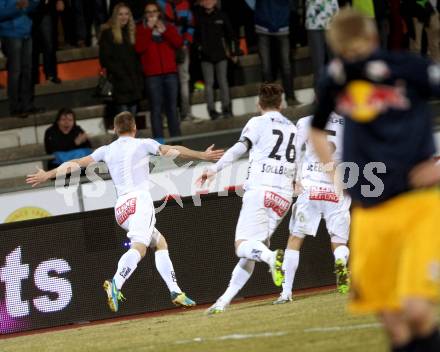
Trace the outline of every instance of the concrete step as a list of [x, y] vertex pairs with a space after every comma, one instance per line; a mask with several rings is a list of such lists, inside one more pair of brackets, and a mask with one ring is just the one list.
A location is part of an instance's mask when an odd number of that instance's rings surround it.
[[[44, 146], [41, 144], [32, 144], [21, 147], [5, 148], [0, 155], [0, 180], [23, 176], [30, 172], [35, 170], [35, 166], [41, 167], [45, 161], [51, 158], [45, 154]], [[203, 148], [212, 143], [212, 137], [208, 133], [218, 134], [219, 131], [229, 131], [235, 129], [241, 129], [246, 123], [256, 113], [248, 113], [228, 119], [222, 119], [214, 121], [206, 120], [201, 120], [196, 123], [186, 121], [182, 122], [182, 133], [184, 136], [181, 143], [191, 148], [199, 149]], [[309, 103], [295, 108], [288, 107], [283, 111], [288, 117], [294, 120], [311, 113], [312, 107]], [[92, 148], [96, 148], [102, 145], [110, 143], [115, 137], [112, 133], [91, 137]], [[232, 144], [233, 140], [227, 140], [223, 137], [218, 137], [217, 143], [225, 147]], [[137, 136], [145, 138], [151, 137], [151, 130], [140, 130]], [[208, 134], [205, 136], [200, 136], [200, 134]], [[16, 165], [21, 165], [19, 169]]]
[[[30, 116], [24, 119], [20, 118], [6, 118], [0, 119], [0, 149], [38, 143], [44, 143], [44, 134], [46, 129], [55, 121], [56, 111], [50, 111], [45, 113]], [[91, 136], [99, 135], [105, 133], [105, 126], [103, 118], [105, 109], [104, 105], [92, 106], [74, 109], [77, 117], [78, 124]], [[231, 94], [234, 114], [239, 115], [255, 111], [256, 105], [256, 95], [260, 84], [248, 84], [248, 85], [231, 88]], [[312, 98], [310, 89], [306, 89], [312, 85], [312, 76], [298, 77], [295, 81], [295, 86], [302, 89], [297, 91], [298, 98], [305, 103], [309, 103]], [[197, 92], [192, 95], [193, 109], [193, 115], [201, 119], [209, 119], [206, 106], [204, 99], [203, 92]], [[217, 91], [217, 99], [220, 95]]]
[[[56, 56], [57, 54], [57, 62], [60, 63], [93, 59], [98, 58], [99, 53], [99, 49], [96, 45], [95, 47], [77, 48], [68, 49], [57, 51]], [[0, 70], [6, 70], [6, 58], [2, 57], [0, 60]], [[40, 55], [40, 64], [43, 64], [42, 57]]]
[[[44, 137], [46, 129], [50, 127], [53, 124], [44, 124], [40, 125], [18, 128], [2, 131], [0, 133], [0, 150], [11, 147], [19, 147], [31, 144], [44, 144]], [[102, 117], [93, 117], [95, 118], [83, 119], [77, 123], [91, 136], [93, 136], [105, 133], [106, 130], [104, 125], [104, 121]]]
[[[67, 49], [63, 50], [57, 51], [57, 63], [63, 63], [68, 62], [94, 59], [98, 58], [99, 54], [99, 47], [95, 46], [94, 47], [78, 48]], [[257, 54], [250, 54], [243, 56], [239, 57], [239, 64], [242, 66], [250, 66], [255, 65], [260, 63], [259, 59]], [[308, 47], [295, 48], [297, 49], [292, 50], [292, 55], [296, 58], [302, 58], [309, 57], [309, 51]], [[6, 70], [6, 63], [7, 61], [5, 57], [0, 57], [0, 70]], [[43, 64], [42, 57], [40, 55], [40, 64]]]
[[[94, 91], [98, 81], [98, 77], [91, 77], [78, 80], [64, 81], [61, 84], [45, 83], [37, 85], [35, 89], [35, 105], [39, 107], [43, 107], [49, 110], [58, 109], [65, 106], [76, 107], [98, 105], [102, 103], [101, 99], [94, 97]], [[239, 86], [251, 83], [261, 82], [261, 70], [259, 57], [255, 54], [240, 57], [238, 64], [233, 67], [230, 82], [231, 86]], [[293, 52], [293, 62], [294, 76], [302, 76], [311, 74], [311, 68], [308, 48], [299, 48]], [[6, 91], [4, 88], [0, 92], [0, 116], [7, 116], [8, 112], [8, 105]], [[73, 53], [68, 55], [71, 58], [78, 54]]]
[[[190, 124], [186, 125], [185, 130], [188, 134], [181, 143], [186, 146], [193, 149], [202, 149], [210, 144], [215, 143], [217, 147], [224, 148], [232, 145], [237, 139], [243, 126], [253, 114], [246, 114], [248, 115], [238, 116], [232, 119], [213, 121], [202, 121], [199, 126], [203, 128], [204, 135], [201, 135], [199, 130], [192, 129], [196, 125]], [[19, 165], [21, 174], [14, 177], [1, 177], [2, 175], [7, 176], [7, 173], [2, 173], [2, 165], [7, 166], [5, 163], [0, 161], [0, 193], [4, 193], [22, 190], [29, 188], [24, 184], [24, 175], [35, 170], [35, 166], [41, 166], [42, 160], [26, 159], [22, 159], [22, 164]], [[294, 121], [301, 117], [312, 113], [312, 105], [305, 105], [295, 108], [287, 108], [282, 112]], [[99, 145], [109, 143], [115, 137], [110, 135], [95, 137], [93, 144]], [[436, 131], [437, 155], [440, 155], [440, 116], [435, 120], [436, 126]], [[149, 136], [148, 131], [140, 131], [139, 136], [144, 137]], [[34, 151], [36, 155], [43, 150], [37, 146]], [[192, 132], [197, 132], [200, 134], [189, 134]], [[47, 158], [47, 156], [41, 156], [41, 158]], [[219, 134], [217, 131], [224, 130]]]

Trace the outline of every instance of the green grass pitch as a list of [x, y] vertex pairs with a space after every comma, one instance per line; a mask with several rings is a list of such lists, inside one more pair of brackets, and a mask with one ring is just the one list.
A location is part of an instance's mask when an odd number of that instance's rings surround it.
[[345, 308], [347, 297], [333, 291], [318, 294], [298, 296], [290, 304], [272, 306], [273, 298], [239, 302], [230, 306], [225, 313], [213, 316], [205, 316], [205, 310], [199, 309], [182, 311], [178, 310], [162, 316], [149, 317], [88, 326], [84, 325], [72, 329], [35, 334], [0, 340], [0, 351], [5, 352], [61, 352], [115, 351], [122, 352], [150, 351], [207, 352], [248, 351], [256, 352], [267, 351], [323, 352], [328, 351], [385, 352], [387, 348], [386, 339], [374, 317], [370, 316], [354, 316], [346, 312]]

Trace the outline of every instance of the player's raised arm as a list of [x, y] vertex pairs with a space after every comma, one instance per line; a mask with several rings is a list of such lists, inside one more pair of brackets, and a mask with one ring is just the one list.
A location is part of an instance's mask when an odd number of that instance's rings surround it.
[[215, 175], [217, 173], [232, 163], [237, 160], [249, 150], [250, 143], [246, 138], [245, 140], [241, 140], [235, 144], [230, 148], [224, 154], [217, 163], [208, 168], [204, 170], [201, 176], [196, 180], [196, 184], [203, 186], [206, 181], [212, 179]]
[[36, 173], [27, 175], [26, 179], [26, 183], [31, 185], [34, 187], [40, 184], [45, 182], [50, 179], [54, 178], [58, 175], [65, 175], [81, 168], [86, 167], [91, 164], [95, 162], [95, 161], [91, 156], [87, 156], [82, 158], [69, 161], [62, 164], [58, 167], [49, 171], [45, 171], [39, 168]]
[[222, 157], [224, 153], [224, 149], [214, 149], [214, 144], [210, 146], [204, 151], [196, 151], [182, 146], [178, 146], [162, 145], [159, 147], [160, 155], [168, 157], [178, 157], [186, 159], [193, 159], [208, 161], [217, 161]]

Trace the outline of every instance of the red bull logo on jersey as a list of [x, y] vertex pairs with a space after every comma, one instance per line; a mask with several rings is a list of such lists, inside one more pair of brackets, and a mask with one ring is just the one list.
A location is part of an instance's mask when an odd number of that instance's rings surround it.
[[395, 87], [387, 85], [378, 84], [374, 84], [367, 81], [357, 80], [349, 83], [345, 89], [344, 93], [338, 98], [337, 105], [337, 111], [343, 115], [351, 117], [354, 120], [361, 123], [367, 123], [372, 121], [380, 115], [390, 109], [406, 110], [410, 107], [410, 103], [408, 99], [405, 95], [404, 87]]
[[136, 212], [136, 198], [130, 198], [120, 206], [115, 209], [115, 211], [116, 219], [119, 225], [123, 224], [128, 218], [128, 217]]
[[290, 201], [273, 192], [267, 191], [265, 193], [264, 204], [265, 208], [271, 208], [277, 215], [281, 217], [285, 215], [285, 214], [288, 210], [290, 206]]

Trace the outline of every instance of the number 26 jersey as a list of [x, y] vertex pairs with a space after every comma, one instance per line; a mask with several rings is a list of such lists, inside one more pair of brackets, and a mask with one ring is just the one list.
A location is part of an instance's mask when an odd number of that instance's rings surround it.
[[293, 193], [293, 182], [295, 178], [296, 170], [296, 158], [297, 152], [295, 147], [297, 130], [295, 125], [280, 113], [275, 111], [270, 111], [261, 116], [250, 119], [244, 128], [241, 135], [240, 140], [244, 142], [247, 140], [250, 144], [248, 177], [244, 185], [244, 190], [249, 190], [259, 188], [275, 190], [278, 193], [291, 197]]

